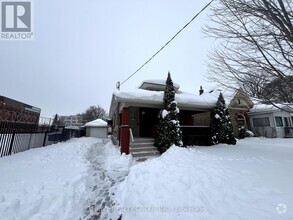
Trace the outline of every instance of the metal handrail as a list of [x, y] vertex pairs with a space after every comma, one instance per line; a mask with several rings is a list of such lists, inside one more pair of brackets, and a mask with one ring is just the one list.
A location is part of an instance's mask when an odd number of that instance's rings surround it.
[[129, 128], [130, 134], [130, 142], [133, 143], [134, 141], [133, 132], [132, 134], [132, 130], [133, 129]]

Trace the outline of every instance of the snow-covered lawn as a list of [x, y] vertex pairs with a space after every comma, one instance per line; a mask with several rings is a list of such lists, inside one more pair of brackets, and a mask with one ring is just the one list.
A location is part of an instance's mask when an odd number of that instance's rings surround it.
[[240, 219], [247, 220], [262, 220], [293, 219], [293, 139], [271, 139], [249, 138], [238, 142], [236, 146], [220, 145], [209, 147], [191, 147], [187, 149], [175, 147], [171, 148], [159, 158], [153, 159], [136, 165], [131, 168], [129, 174], [119, 187], [116, 193], [116, 204], [119, 204], [124, 219], [177, 219], [236, 220]]
[[183, 148], [173, 147], [160, 157], [152, 159], [142, 163], [133, 163], [131, 156], [120, 155], [119, 149], [111, 144], [110, 140], [103, 140], [92, 138], [80, 138], [46, 147], [34, 149], [7, 157], [0, 158], [0, 220], [39, 220], [118, 219], [122, 213], [122, 220], [141, 219], [178, 219], [235, 220], [239, 219], [248, 220], [264, 220], [293, 219], [293, 139], [272, 139], [250, 138], [239, 141], [236, 146], [220, 145], [209, 147], [195, 147]]
[[38, 148], [34, 149], [7, 157], [0, 158], [0, 220], [60, 220], [95, 219], [94, 216], [107, 218], [107, 213], [96, 212], [97, 210], [111, 205], [112, 203], [109, 198], [109, 189], [115, 188], [115, 184], [122, 180], [127, 173], [131, 160], [130, 156], [120, 155], [119, 149], [111, 144], [109, 140], [101, 140], [93, 138], [82, 138], [78, 139], [73, 139], [65, 143], [56, 144], [46, 147]]

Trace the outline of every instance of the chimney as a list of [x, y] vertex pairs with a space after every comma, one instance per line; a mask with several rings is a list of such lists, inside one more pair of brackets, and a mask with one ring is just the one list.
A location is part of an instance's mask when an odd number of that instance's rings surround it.
[[199, 95], [202, 95], [204, 92], [203, 88], [201, 87], [203, 86], [200, 86]]

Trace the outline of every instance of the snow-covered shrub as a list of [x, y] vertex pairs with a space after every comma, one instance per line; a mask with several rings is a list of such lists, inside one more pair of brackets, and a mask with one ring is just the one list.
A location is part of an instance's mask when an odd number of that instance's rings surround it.
[[244, 127], [240, 127], [242, 128], [239, 128], [239, 132], [238, 135], [239, 133], [238, 137], [239, 139], [243, 139], [247, 137], [253, 137], [255, 136], [253, 132]]
[[163, 153], [173, 145], [181, 146], [183, 145], [182, 138], [182, 133], [180, 129], [180, 125], [178, 117], [179, 110], [177, 106], [177, 102], [175, 100], [175, 92], [172, 80], [169, 72], [168, 75], [166, 82], [166, 85], [164, 93], [164, 108], [160, 111], [159, 118], [159, 123], [157, 133], [157, 135], [155, 139], [155, 145], [161, 153]]
[[223, 143], [232, 144], [232, 145], [236, 144], [236, 140], [233, 133], [233, 129], [231, 121], [230, 116], [226, 107], [225, 101], [223, 96], [221, 92], [220, 94], [217, 103], [216, 107], [212, 113], [211, 116], [211, 131], [212, 143], [214, 144]]

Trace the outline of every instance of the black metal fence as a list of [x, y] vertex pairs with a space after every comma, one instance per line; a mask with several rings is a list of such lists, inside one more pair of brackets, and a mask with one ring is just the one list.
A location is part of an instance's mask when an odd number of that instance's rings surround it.
[[211, 131], [210, 127], [204, 126], [181, 126], [182, 136], [183, 145], [186, 146], [194, 146], [192, 145], [199, 146], [208, 146], [212, 145], [211, 138]]
[[79, 130], [73, 129], [59, 128], [55, 129], [51, 127], [45, 130], [42, 128], [39, 132], [34, 128], [30, 128], [31, 125], [27, 124], [16, 123], [10, 122], [0, 122], [0, 157], [6, 156], [28, 150], [34, 148], [45, 146], [55, 143], [68, 140], [74, 137], [81, 137], [83, 134], [83, 132]]

